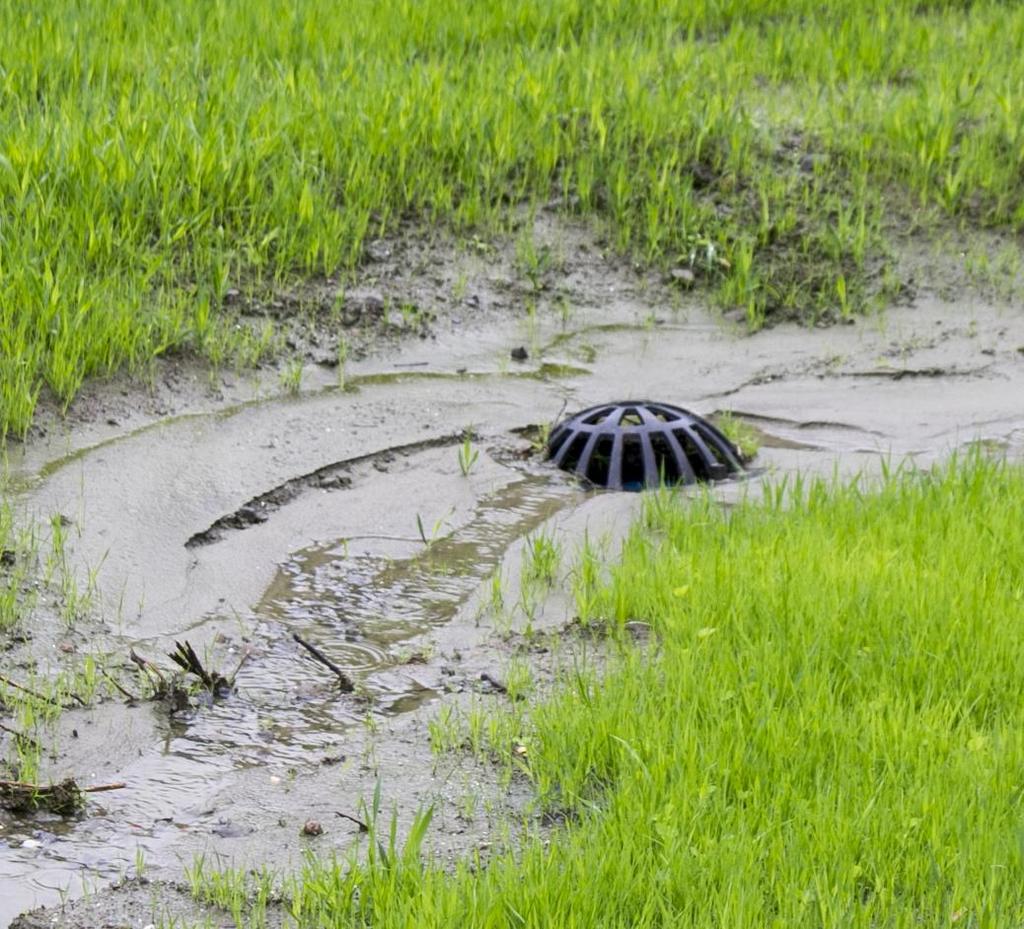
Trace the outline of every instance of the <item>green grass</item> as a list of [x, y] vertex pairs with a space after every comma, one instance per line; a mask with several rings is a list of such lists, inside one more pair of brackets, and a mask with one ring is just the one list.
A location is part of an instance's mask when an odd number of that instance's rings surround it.
[[18, 514], [4, 496], [4, 488], [0, 486], [0, 648], [3, 647], [5, 637], [31, 612], [38, 597], [38, 590], [32, 582], [37, 558], [38, 542], [35, 527], [19, 528]]
[[[883, 273], [887, 230], [946, 212], [972, 225], [1019, 229], [1024, 218], [1024, 137], [1019, 49], [1024, 43], [1024, 7], [994, 3], [773, 0], [562, 0], [454, 3], [449, 0], [354, 0], [350, 3], [188, 0], [172, 4], [115, 0], [1, 0], [0, 10], [0, 434], [25, 434], [44, 390], [66, 406], [88, 376], [144, 367], [154, 356], [186, 349], [217, 363], [251, 361], [269, 348], [267, 332], [238, 326], [223, 298], [231, 285], [258, 296], [356, 264], [367, 236], [388, 235], [409, 219], [462, 232], [508, 228], [510, 205], [531, 208], [560, 195], [564, 210], [603, 222], [613, 245], [647, 263], [690, 266], [724, 305], [743, 307], [752, 326], [781, 313], [812, 319], [855, 312], [894, 279]], [[547, 258], [518, 239], [527, 274], [539, 271]]]
[[714, 417], [714, 424], [738, 450], [741, 459], [745, 462], [750, 462], [755, 458], [760, 448], [760, 439], [755, 428], [741, 418], [736, 416], [729, 410], [723, 410]]
[[795, 481], [769, 488], [764, 498], [723, 512], [713, 501], [654, 496], [592, 609], [604, 622], [649, 621], [658, 649], [642, 654], [626, 644], [603, 676], [576, 668], [553, 699], [525, 711], [514, 709], [493, 727], [493, 750], [534, 780], [542, 805], [569, 816], [549, 841], [527, 835], [518, 853], [497, 854], [487, 865], [466, 860], [450, 872], [421, 859], [422, 829], [404, 842], [380, 822], [371, 837], [370, 855], [334, 864], [310, 858], [301, 876], [286, 884], [284, 901], [299, 926], [343, 925], [404, 926], [828, 927], [1013, 926], [1024, 920], [1024, 709], [1019, 678], [1024, 661], [1024, 471], [975, 456], [928, 473], [889, 475], [877, 494], [858, 485]]

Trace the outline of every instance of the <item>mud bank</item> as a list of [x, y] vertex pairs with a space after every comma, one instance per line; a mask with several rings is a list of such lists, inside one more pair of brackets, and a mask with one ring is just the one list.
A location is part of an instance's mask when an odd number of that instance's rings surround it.
[[[705, 415], [729, 409], [759, 430], [763, 445], [756, 464], [765, 474], [870, 470], [886, 457], [927, 462], [974, 441], [1019, 457], [1024, 449], [1024, 314], [1016, 304], [949, 303], [922, 294], [913, 305], [826, 330], [781, 326], [750, 337], [702, 307], [697, 299], [576, 247], [556, 285], [527, 292], [497, 283], [507, 271], [438, 269], [439, 290], [464, 274], [468, 296], [495, 305], [475, 318], [436, 314], [431, 334], [348, 363], [344, 373], [310, 359], [297, 396], [255, 382], [162, 414], [145, 408], [110, 417], [98, 393], [94, 413], [10, 451], [9, 470], [21, 514], [46, 521], [57, 512], [69, 520], [68, 557], [80, 575], [95, 577], [96, 605], [72, 626], [43, 610], [32, 619], [30, 639], [11, 643], [4, 664], [12, 676], [35, 666], [41, 673], [91, 653], [113, 667], [125, 663], [130, 648], [158, 660], [185, 637], [216, 667], [241, 666], [230, 698], [181, 707], [110, 700], [62, 715], [47, 775], [127, 783], [126, 789], [94, 799], [79, 819], [0, 814], [0, 926], [31, 907], [52, 907], [25, 917], [22, 925], [147, 924], [163, 914], [200, 918], [179, 884], [197, 854], [217, 864], [292, 870], [309, 848], [325, 855], [361, 840], [350, 819], [377, 785], [404, 828], [418, 809], [435, 804], [430, 847], [441, 857], [501, 847], [529, 814], [530, 789], [466, 757], [433, 755], [430, 726], [447, 708], [507, 701], [502, 682], [513, 659], [530, 667], [533, 692], [541, 691], [561, 660], [587, 646], [571, 633], [570, 553], [583, 534], [601, 541], [610, 559], [639, 502], [638, 495], [589, 493], [533, 456], [521, 430], [604, 399], [650, 397], [678, 403]], [[563, 555], [552, 590], [524, 601], [521, 573], [538, 532], [557, 541]], [[291, 638], [295, 632], [318, 645], [356, 680], [356, 693], [346, 693]], [[325, 826], [320, 837], [299, 834], [309, 818]], [[742, 483], [718, 488], [725, 498], [745, 491]], [[143, 863], [146, 881], [126, 881]]]

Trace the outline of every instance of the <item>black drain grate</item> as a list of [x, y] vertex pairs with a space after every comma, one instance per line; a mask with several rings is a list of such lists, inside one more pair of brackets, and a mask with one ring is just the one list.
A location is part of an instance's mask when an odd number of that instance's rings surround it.
[[743, 471], [738, 450], [717, 428], [687, 410], [669, 404], [645, 401], [611, 403], [592, 407], [562, 421], [551, 432], [548, 443], [548, 456], [558, 467], [577, 474], [598, 486], [633, 491], [660, 486], [720, 480]]

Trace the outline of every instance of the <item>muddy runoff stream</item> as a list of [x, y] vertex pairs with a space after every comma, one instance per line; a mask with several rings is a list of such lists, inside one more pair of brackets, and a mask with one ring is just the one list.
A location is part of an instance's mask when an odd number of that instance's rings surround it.
[[[664, 313], [651, 291], [627, 284], [592, 295], [568, 320], [555, 314], [439, 328], [436, 336], [350, 366], [341, 390], [336, 373], [310, 364], [298, 397], [259, 393], [232, 405], [196, 402], [194, 410], [119, 427], [94, 421], [10, 450], [9, 471], [19, 513], [44, 521], [60, 513], [68, 524], [67, 556], [81, 579], [94, 578], [95, 602], [90, 614], [71, 626], [43, 610], [32, 618], [31, 636], [6, 652], [4, 670], [14, 678], [96, 655], [112, 668], [126, 666], [130, 648], [162, 665], [175, 640], [187, 639], [218, 669], [239, 668], [233, 694], [186, 704], [112, 699], [63, 713], [43, 774], [126, 787], [93, 797], [78, 818], [0, 813], [0, 927], [32, 907], [49, 906], [21, 925], [151, 921], [197, 854], [214, 864], [292, 869], [307, 848], [326, 854], [358, 840], [358, 831], [334, 813], [353, 814], [378, 783], [403, 824], [425, 802], [437, 805], [431, 847], [443, 857], [488, 848], [499, 825], [529, 808], [528, 786], [505, 788], [483, 763], [431, 756], [428, 724], [449, 706], [507, 699], [499, 683], [527, 625], [546, 635], [536, 675], [561, 647], [571, 651], [569, 579], [574, 544], [599, 538], [609, 559], [640, 503], [640, 495], [589, 492], [536, 456], [523, 431], [600, 400], [646, 397], [677, 403], [704, 415], [730, 409], [760, 434], [759, 473], [872, 471], [886, 457], [926, 463], [974, 441], [1018, 457], [1024, 447], [1024, 317], [1017, 308], [925, 300], [852, 325], [817, 330], [785, 325], [750, 337], [684, 301]], [[537, 537], [556, 538], [565, 554], [554, 589], [538, 604], [521, 597], [524, 560]], [[293, 639], [294, 632], [321, 648], [357, 685], [350, 694]], [[312, 840], [299, 834], [310, 817], [324, 823], [325, 834]], [[720, 485], [724, 498], [743, 493], [750, 480]], [[141, 867], [154, 884], [118, 883]], [[150, 902], [128, 912], [118, 894]], [[524, 346], [528, 359], [513, 362], [510, 349]]]

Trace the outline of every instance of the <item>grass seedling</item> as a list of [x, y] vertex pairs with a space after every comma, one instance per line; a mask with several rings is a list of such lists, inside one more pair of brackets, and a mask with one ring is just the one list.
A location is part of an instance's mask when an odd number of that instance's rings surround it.
[[349, 348], [347, 340], [343, 337], [339, 337], [336, 352], [338, 383], [339, 389], [344, 390], [346, 386], [346, 370]]
[[509, 698], [513, 700], [520, 700], [526, 698], [531, 692], [533, 685], [533, 676], [529, 665], [520, 658], [513, 658], [510, 662], [506, 671], [505, 680], [505, 685]]
[[756, 430], [727, 409], [718, 414], [715, 418], [715, 425], [724, 436], [735, 446], [744, 462], [752, 461], [756, 456], [760, 448], [760, 440]]
[[455, 511], [453, 506], [447, 513], [436, 520], [428, 532], [420, 513], [416, 513], [416, 522], [418, 534], [424, 546], [428, 548], [441, 537], [448, 519]]
[[19, 529], [16, 525], [15, 514], [9, 503], [0, 496], [0, 635], [12, 629], [32, 613], [39, 596], [39, 586], [31, 582], [32, 569], [37, 560], [38, 538], [34, 525]]
[[292, 395], [297, 395], [301, 390], [301, 386], [303, 371], [303, 365], [301, 359], [296, 358], [288, 362], [281, 370], [279, 377], [282, 390], [286, 393]]
[[428, 735], [432, 753], [437, 756], [458, 748], [462, 742], [462, 736], [456, 712], [452, 706], [446, 704], [428, 722]]
[[599, 591], [600, 571], [601, 562], [595, 547], [591, 541], [589, 535], [585, 536], [571, 574], [571, 586], [576, 609], [576, 619], [585, 626], [593, 619]]
[[463, 477], [468, 477], [472, 469], [479, 458], [479, 451], [472, 446], [472, 433], [467, 431], [464, 436], [463, 441], [459, 447], [457, 455], [458, 464]]
[[533, 233], [532, 220], [524, 224], [522, 231], [516, 240], [516, 258], [520, 271], [529, 279], [533, 293], [538, 293], [544, 288], [544, 278], [551, 264], [551, 250], [546, 244], [538, 247]]
[[561, 547], [553, 533], [539, 531], [526, 538], [524, 548], [523, 576], [527, 581], [549, 586], [554, 582], [561, 560]]
[[491, 612], [495, 617], [500, 616], [504, 609], [505, 603], [503, 578], [500, 567], [491, 575], [489, 586], [489, 604]]

